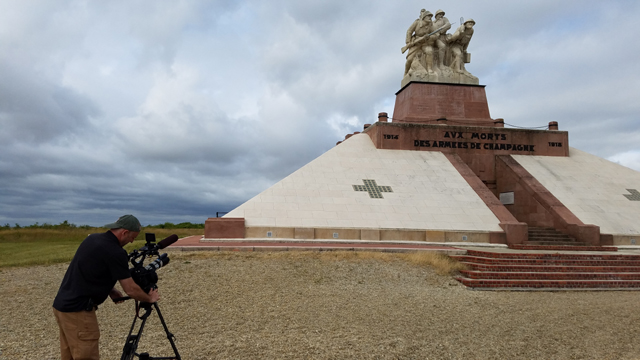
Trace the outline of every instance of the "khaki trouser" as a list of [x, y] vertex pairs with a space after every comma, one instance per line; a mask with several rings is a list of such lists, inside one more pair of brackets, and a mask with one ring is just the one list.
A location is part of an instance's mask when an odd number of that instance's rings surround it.
[[95, 311], [65, 312], [60, 312], [54, 308], [53, 312], [59, 326], [60, 332], [60, 342], [61, 356], [62, 360], [99, 360], [99, 339], [100, 335], [99, 328]]

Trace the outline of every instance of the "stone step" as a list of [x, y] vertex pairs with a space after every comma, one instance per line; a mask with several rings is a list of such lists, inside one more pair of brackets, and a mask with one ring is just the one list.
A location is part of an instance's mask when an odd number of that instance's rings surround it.
[[571, 236], [561, 233], [557, 232], [551, 233], [540, 233], [528, 232], [529, 236], [545, 237], [556, 238], [572, 238]]
[[619, 250], [616, 247], [606, 246], [590, 246], [586, 245], [582, 246], [568, 245], [559, 245], [555, 244], [551, 245], [543, 245], [521, 244], [516, 245], [509, 245], [509, 248], [513, 249], [522, 250], [539, 250], [543, 251], [547, 250], [564, 251], [606, 251], [615, 252]]
[[543, 289], [625, 289], [636, 289], [640, 290], [640, 280], [541, 280], [525, 279], [521, 280], [513, 279], [504, 280], [498, 279], [471, 279], [464, 277], [457, 277], [456, 279], [465, 285], [471, 288], [488, 289]]
[[468, 270], [459, 271], [468, 278], [473, 279], [522, 279], [545, 280], [593, 280], [597, 279], [614, 280], [640, 280], [640, 272], [554, 272], [496, 272]]
[[574, 241], [540, 241], [534, 240], [533, 242], [530, 238], [529, 240], [524, 242], [524, 245], [541, 246], [575, 246], [577, 247], [582, 246], [586, 246], [586, 243], [582, 242]]
[[573, 237], [556, 230], [557, 229], [550, 228], [528, 227], [528, 240], [531, 241], [576, 241]]
[[530, 236], [526, 239], [529, 241], [542, 241], [557, 242], [555, 241], [564, 242], [576, 242], [577, 240], [573, 238], [567, 237], [559, 237], [539, 236]]
[[467, 250], [466, 256], [472, 256], [488, 258], [519, 259], [577, 259], [608, 260], [635, 260], [640, 262], [640, 255], [601, 254], [595, 253], [547, 253], [525, 252], [520, 253], [506, 252], [492, 252], [476, 250]]
[[558, 230], [552, 227], [541, 227], [529, 226], [528, 229], [534, 231], [541, 231], [555, 232], [559, 232]]
[[529, 232], [534, 233], [554, 233], [563, 234], [562, 232], [557, 230], [553, 228], [544, 228], [528, 227]]
[[538, 230], [530, 228], [528, 228], [528, 233], [530, 234], [543, 235], [554, 235], [565, 236], [569, 236], [569, 235], [553, 229], [549, 230]]
[[621, 272], [640, 272], [640, 264], [635, 266], [595, 266], [573, 265], [568, 266], [562, 265], [533, 265], [529, 264], [515, 265], [493, 264], [480, 264], [463, 262], [463, 264], [467, 266], [468, 269], [479, 271], [496, 272], [586, 272], [590, 273], [597, 272], [612, 272], [616, 273]]
[[516, 265], [523, 265], [570, 266], [591, 266], [595, 267], [618, 266], [640, 266], [640, 262], [638, 260], [630, 259], [616, 259], [564, 258], [555, 259], [533, 258], [522, 258], [518, 259], [510, 258], [489, 258], [476, 256], [462, 255], [454, 255], [450, 257], [462, 262], [477, 264], [486, 264], [507, 266]]
[[468, 287], [480, 289], [521, 289], [525, 290], [550, 289], [640, 289], [640, 255], [619, 254], [587, 252], [577, 253], [507, 252], [495, 251], [468, 250], [465, 255], [455, 255], [451, 257], [463, 263], [466, 269], [460, 271], [462, 276], [455, 278]]

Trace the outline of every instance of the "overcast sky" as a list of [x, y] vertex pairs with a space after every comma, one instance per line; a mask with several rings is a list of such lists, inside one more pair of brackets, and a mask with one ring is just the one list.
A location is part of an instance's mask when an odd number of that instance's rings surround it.
[[188, 221], [200, 223], [219, 212], [231, 210], [334, 146], [345, 135], [375, 121], [379, 112], [393, 113], [393, 106], [403, 73], [405, 58], [400, 51], [408, 28], [423, 7], [432, 12], [442, 8], [451, 22], [472, 18], [477, 22], [469, 49], [473, 62], [466, 67], [486, 88], [491, 116], [521, 127], [539, 127], [558, 120], [560, 129], [570, 131], [570, 145], [640, 171], [640, 49], [637, 22], [640, 17], [640, 2], [635, 0], [603, 1], [575, 0], [498, 1], [476, 0], [440, 1], [379, 0], [161, 1], [0, 0], [0, 223], [28, 225], [37, 222], [102, 225], [130, 212], [145, 224]]

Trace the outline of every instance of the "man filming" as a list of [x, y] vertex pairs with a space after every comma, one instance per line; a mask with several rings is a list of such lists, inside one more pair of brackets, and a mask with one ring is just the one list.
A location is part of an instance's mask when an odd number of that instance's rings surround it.
[[105, 225], [109, 230], [104, 233], [89, 235], [80, 245], [67, 270], [53, 304], [53, 311], [60, 329], [60, 344], [62, 360], [99, 359], [99, 338], [100, 334], [96, 314], [97, 307], [109, 297], [114, 300], [123, 297], [122, 293], [114, 287], [117, 280], [127, 295], [136, 300], [154, 304], [160, 297], [156, 288], [146, 293], [131, 278], [128, 265], [128, 256], [123, 246], [134, 241], [141, 229], [140, 221], [132, 215], [123, 215], [114, 223]]

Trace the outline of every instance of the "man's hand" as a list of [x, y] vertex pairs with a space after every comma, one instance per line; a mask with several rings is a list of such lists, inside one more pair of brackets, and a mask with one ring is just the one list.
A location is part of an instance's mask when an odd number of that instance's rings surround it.
[[142, 302], [153, 303], [159, 300], [160, 297], [157, 289], [153, 289], [146, 293], [134, 282], [132, 278], [118, 280], [123, 289], [130, 297], [134, 299]]
[[158, 289], [151, 289], [148, 294], [150, 296], [151, 300], [152, 301], [148, 301], [149, 303], [153, 303], [157, 302], [160, 298], [160, 296], [158, 292]]

